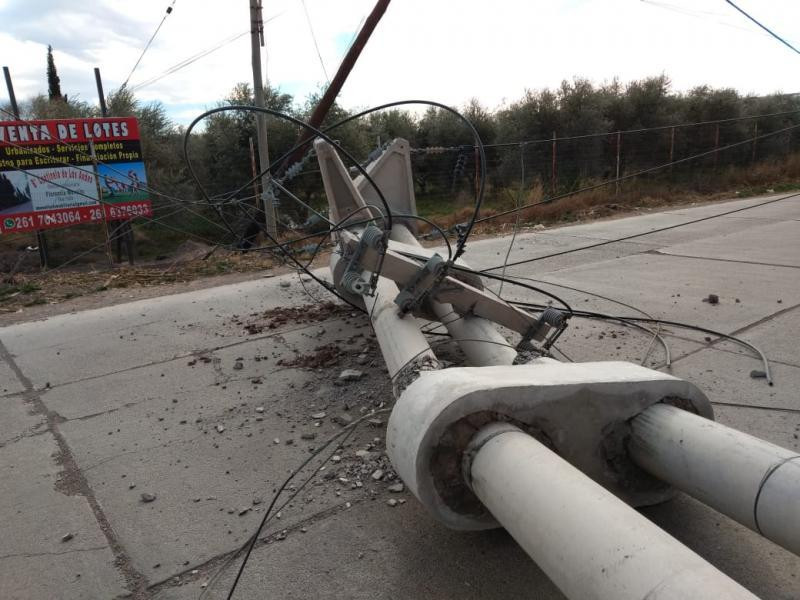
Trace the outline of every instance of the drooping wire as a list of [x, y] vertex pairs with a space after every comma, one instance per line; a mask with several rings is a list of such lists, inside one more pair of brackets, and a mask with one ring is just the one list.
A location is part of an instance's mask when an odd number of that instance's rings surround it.
[[306, 20], [313, 42], [321, 67], [327, 83], [330, 85], [330, 79], [327, 72], [320, 50], [313, 26], [311, 20], [306, 4], [305, 0], [300, 0], [302, 5]]
[[[517, 211], [512, 236], [504, 259], [501, 277], [505, 277], [506, 269], [518, 232], [521, 219], [521, 211]], [[525, 171], [524, 150], [525, 144], [521, 143], [519, 148], [520, 152], [520, 167], [521, 171], [520, 180], [520, 188], [516, 200], [516, 209], [522, 205], [525, 186]], [[501, 280], [498, 294], [502, 296], [504, 281]]]
[[172, 66], [161, 73], [134, 85], [129, 88], [130, 92], [135, 92], [185, 68], [197, 61], [228, 45], [249, 34], [249, 30], [229, 37], [215, 45], [207, 49], [195, 54]]
[[[453, 260], [457, 259], [464, 252], [466, 241], [478, 219], [479, 212], [482, 205], [485, 193], [486, 175], [486, 159], [484, 145], [477, 130], [469, 120], [456, 110], [446, 105], [434, 101], [424, 100], [402, 100], [379, 105], [351, 115], [321, 130], [313, 130], [322, 133], [328, 133], [348, 123], [378, 111], [399, 106], [419, 104], [440, 109], [450, 113], [464, 123], [473, 136], [479, 155], [479, 185], [477, 186], [474, 210], [457, 244]], [[316, 137], [323, 137], [315, 134], [314, 136], [295, 145], [275, 160], [264, 170], [258, 173], [230, 195], [235, 195], [275, 169], [282, 164], [299, 150], [313, 142]], [[298, 124], [304, 124], [307, 130], [310, 126], [296, 119]], [[357, 163], [359, 170], [363, 175], [363, 167]], [[376, 186], [367, 178], [371, 182], [371, 186], [378, 191]], [[221, 107], [225, 109], [231, 109], [231, 107]]]
[[[193, 120], [184, 134], [183, 145], [184, 159], [191, 176], [204, 198], [210, 201], [209, 196], [199, 179], [188, 154], [188, 143], [191, 132], [200, 121], [214, 114], [222, 112], [235, 111], [255, 112], [270, 115], [285, 120], [304, 129], [314, 136], [312, 140], [318, 137], [323, 139], [354, 164], [354, 166], [376, 192], [385, 210], [385, 231], [390, 231], [392, 226], [392, 211], [382, 192], [369, 174], [352, 155], [324, 132], [293, 116], [273, 109], [248, 105], [228, 105], [207, 110]], [[240, 188], [240, 190], [250, 185], [259, 178], [269, 174], [274, 165], [280, 164], [281, 157], [260, 173]], [[218, 210], [218, 214], [224, 221], [224, 216]], [[233, 231], [227, 221], [226, 225]]]
[[133, 74], [158, 33], [163, 25], [167, 17], [172, 13], [176, 0], [172, 0], [165, 13], [151, 37], [148, 41], [130, 72], [120, 88], [120, 90], [125, 89], [130, 79]]
[[[367, 419], [372, 418], [377, 414], [387, 413], [392, 409], [386, 409], [371, 411], [346, 426], [342, 430], [327, 440], [320, 448], [316, 449], [296, 468], [289, 475], [274, 494], [256, 531], [234, 555], [234, 560], [243, 549], [245, 554], [227, 596], [227, 600], [231, 600], [257, 541], [261, 533], [269, 520], [271, 513], [281, 494], [299, 473], [335, 441], [344, 436], [342, 443], [352, 435], [356, 428]], [[318, 471], [318, 469], [313, 472], [299, 488], [294, 491], [289, 501], [297, 495], [311, 481]], [[328, 457], [325, 462], [331, 459]]]
[[[592, 311], [577, 310], [572, 313], [576, 317], [616, 321], [642, 322], [676, 327], [700, 332], [726, 339], [741, 345], [747, 348], [757, 355], [762, 362], [766, 379], [770, 387], [774, 384], [768, 359], [760, 349], [751, 343], [738, 337], [697, 325], [668, 320], [635, 316], [618, 316]], [[546, 307], [526, 302], [509, 301], [510, 304], [528, 309], [541, 310]]]

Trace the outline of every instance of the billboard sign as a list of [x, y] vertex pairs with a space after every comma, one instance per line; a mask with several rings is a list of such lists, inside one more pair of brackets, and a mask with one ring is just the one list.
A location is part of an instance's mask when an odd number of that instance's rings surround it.
[[[83, 223], [129, 219], [134, 217], [152, 215], [152, 207], [146, 187], [146, 176], [142, 159], [137, 119], [131, 117], [119, 118], [85, 118], [31, 121], [0, 121], [0, 233], [20, 232], [63, 227]], [[97, 166], [90, 157], [94, 150]]]

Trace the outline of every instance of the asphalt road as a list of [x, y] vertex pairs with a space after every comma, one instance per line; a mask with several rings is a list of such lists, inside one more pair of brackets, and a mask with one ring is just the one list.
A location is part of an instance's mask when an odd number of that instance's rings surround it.
[[[385, 369], [367, 322], [359, 315], [337, 307], [314, 309], [296, 274], [139, 301], [0, 328], [0, 599], [197, 598], [223, 563], [256, 527], [275, 489], [294, 468], [348, 421], [392, 403]], [[633, 309], [559, 285], [579, 288], [632, 305], [658, 317], [697, 324], [742, 337], [760, 346], [773, 362], [774, 388], [748, 374], [761, 366], [745, 349], [712, 337], [668, 327], [664, 332], [672, 352], [672, 373], [698, 384], [711, 398], [720, 421], [788, 448], [799, 448], [800, 418], [800, 197], [677, 228], [510, 268], [509, 273], [551, 282], [553, 290], [578, 307], [628, 315]], [[383, 454], [385, 413], [354, 431], [326, 465], [315, 464], [316, 477], [270, 520], [240, 584], [237, 598], [433, 598], [440, 599], [559, 598], [563, 597], [505, 532], [454, 533], [433, 522], [410, 494], [393, 490], [398, 482]], [[800, 559], [686, 496], [643, 513], [764, 600], [800, 598]], [[758, 204], [766, 198], [754, 198], [541, 231], [523, 231], [514, 243], [511, 261], [542, 256]], [[625, 359], [660, 367], [664, 352], [638, 331], [586, 321], [576, 321], [563, 337], [559, 347], [574, 360]], [[472, 242], [465, 258], [476, 268], [501, 264], [510, 240], [506, 237]], [[222, 570], [206, 597], [223, 598], [236, 568]], [[360, 381], [340, 383], [337, 378], [345, 367], [363, 371]], [[701, 301], [710, 293], [720, 296], [717, 306]], [[325, 296], [315, 284], [305, 283], [312, 296]], [[516, 298], [534, 298], [526, 292], [505, 288]]]

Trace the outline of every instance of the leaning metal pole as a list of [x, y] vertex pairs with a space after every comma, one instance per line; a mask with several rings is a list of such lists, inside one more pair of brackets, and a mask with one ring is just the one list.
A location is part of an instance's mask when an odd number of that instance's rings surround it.
[[487, 426], [474, 437], [464, 470], [472, 490], [495, 517], [568, 598], [576, 600], [676, 600], [703, 599], [752, 600], [756, 597], [529, 435], [512, 425], [495, 423]]
[[647, 409], [632, 421], [632, 434], [629, 452], [633, 461], [649, 473], [681, 490], [800, 556], [800, 454], [786, 449], [672, 406], [658, 404]]

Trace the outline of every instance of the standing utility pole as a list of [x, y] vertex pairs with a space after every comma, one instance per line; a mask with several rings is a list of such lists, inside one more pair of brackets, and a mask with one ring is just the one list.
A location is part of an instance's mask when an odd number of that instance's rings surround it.
[[[270, 163], [268, 149], [266, 114], [259, 112], [256, 116], [256, 123], [259, 163], [262, 174], [262, 200], [265, 217], [266, 231], [270, 236], [275, 237], [277, 233], [276, 220], [273, 199], [269, 182], [271, 176], [268, 169]], [[254, 91], [254, 103], [256, 107], [264, 108], [265, 104], [261, 62], [261, 49], [264, 45], [262, 10], [261, 0], [248, 0], [250, 6], [252, 63]]]

